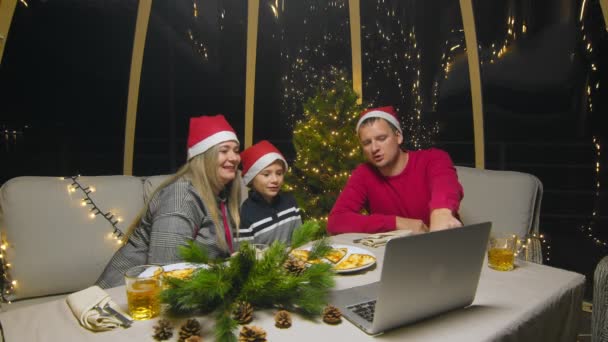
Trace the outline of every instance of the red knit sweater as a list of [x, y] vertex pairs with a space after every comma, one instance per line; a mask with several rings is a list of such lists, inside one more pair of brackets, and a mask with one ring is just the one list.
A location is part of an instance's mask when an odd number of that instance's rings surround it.
[[[448, 153], [438, 149], [409, 151], [408, 161], [404, 170], [398, 175], [387, 177], [383, 176], [374, 166], [367, 163], [359, 165], [353, 172], [331, 211], [328, 220], [328, 230], [330, 234], [338, 234], [352, 232], [374, 233], [395, 230], [397, 216], [415, 219], [421, 219], [425, 224], [429, 225], [431, 210], [438, 208], [447, 208], [456, 214], [463, 195], [462, 187], [458, 181], [456, 172]], [[366, 209], [369, 214], [361, 214], [361, 209]]]

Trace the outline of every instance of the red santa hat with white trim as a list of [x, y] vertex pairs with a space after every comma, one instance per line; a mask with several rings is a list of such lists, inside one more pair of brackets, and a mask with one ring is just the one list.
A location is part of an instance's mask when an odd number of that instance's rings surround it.
[[245, 184], [249, 184], [257, 174], [261, 172], [265, 168], [278, 160], [282, 161], [287, 171], [288, 165], [284, 157], [276, 147], [266, 140], [263, 140], [241, 152], [241, 163], [243, 167], [242, 173], [242, 177]]
[[187, 159], [189, 160], [198, 155], [206, 151], [215, 145], [227, 141], [234, 141], [239, 142], [236, 134], [234, 130], [226, 120], [223, 115], [219, 114], [214, 116], [203, 116], [190, 118], [189, 134], [187, 141], [188, 154]]
[[401, 129], [397, 114], [395, 110], [392, 106], [387, 106], [383, 107], [369, 109], [361, 113], [360, 118], [358, 122], [356, 128], [357, 133], [361, 125], [366, 119], [373, 117], [380, 118], [384, 119], [389, 122], [396, 127], [398, 131], [402, 134], [402, 129]]

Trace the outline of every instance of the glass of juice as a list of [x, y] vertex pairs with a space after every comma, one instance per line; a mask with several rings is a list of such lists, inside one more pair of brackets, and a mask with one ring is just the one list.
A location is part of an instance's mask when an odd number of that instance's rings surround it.
[[511, 271], [514, 267], [515, 252], [517, 243], [517, 237], [514, 235], [503, 234], [501, 235], [494, 235], [490, 237], [488, 244], [488, 266], [493, 269], [500, 271]]
[[162, 289], [162, 277], [163, 271], [162, 267], [154, 265], [140, 265], [129, 269], [125, 274], [127, 297], [129, 312], [133, 319], [138, 320], [145, 320], [153, 318], [159, 315], [161, 306], [159, 296]]

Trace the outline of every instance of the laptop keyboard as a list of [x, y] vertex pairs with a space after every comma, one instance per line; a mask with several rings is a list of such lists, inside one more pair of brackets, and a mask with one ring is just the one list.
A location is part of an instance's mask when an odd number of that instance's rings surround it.
[[373, 322], [374, 315], [375, 311], [376, 300], [372, 300], [372, 301], [362, 303], [349, 306], [347, 306], [347, 310], [348, 309], [360, 316], [369, 322]]

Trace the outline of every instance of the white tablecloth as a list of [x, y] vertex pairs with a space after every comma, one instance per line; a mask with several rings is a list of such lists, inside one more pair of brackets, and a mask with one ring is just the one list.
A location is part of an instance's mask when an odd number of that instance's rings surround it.
[[[346, 320], [342, 324], [335, 326], [328, 325], [320, 321], [310, 321], [294, 315], [292, 328], [282, 329], [274, 327], [273, 311], [257, 311], [251, 324], [265, 328], [269, 341], [367, 341], [374, 339], [393, 341], [575, 341], [577, 332], [585, 280], [584, 276], [573, 272], [531, 263], [519, 262], [515, 270], [508, 272], [501, 272], [490, 269], [484, 264], [476, 296], [472, 305], [467, 308], [454, 311], [420, 322], [393, 330], [375, 338], [367, 335]], [[63, 299], [8, 311], [0, 314], [4, 337], [6, 342], [37, 341], [152, 341], [153, 327], [157, 320], [135, 322], [131, 328], [97, 333], [93, 333], [81, 327]], [[351, 275], [336, 276], [337, 290], [369, 283], [379, 279], [379, 266], [365, 272]], [[107, 290], [111, 297], [126, 311], [126, 294], [123, 286]], [[212, 320], [201, 316], [205, 341], [212, 340]], [[359, 235], [346, 234], [334, 237], [336, 243], [350, 243]], [[369, 249], [376, 254], [379, 265], [383, 260], [383, 248]], [[171, 341], [177, 341], [177, 332], [182, 322], [178, 321]]]

